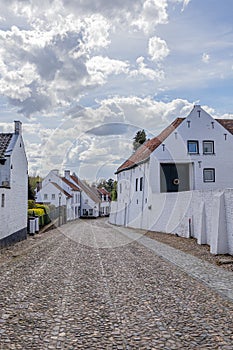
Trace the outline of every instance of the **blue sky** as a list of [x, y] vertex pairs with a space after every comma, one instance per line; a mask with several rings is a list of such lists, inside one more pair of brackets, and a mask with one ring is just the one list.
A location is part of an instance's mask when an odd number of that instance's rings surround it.
[[102, 177], [113, 177], [114, 170], [132, 153], [132, 139], [138, 129], [144, 128], [150, 136], [155, 135], [176, 117], [185, 117], [196, 103], [200, 104], [215, 117], [233, 118], [232, 84], [233, 78], [233, 26], [232, 22], [233, 4], [232, 0], [125, 0], [106, 0], [32, 0], [0, 0], [0, 132], [11, 131], [13, 120], [18, 119], [22, 120], [30, 174], [38, 174], [45, 175], [52, 167], [62, 170], [69, 168], [83, 178], [94, 181]]

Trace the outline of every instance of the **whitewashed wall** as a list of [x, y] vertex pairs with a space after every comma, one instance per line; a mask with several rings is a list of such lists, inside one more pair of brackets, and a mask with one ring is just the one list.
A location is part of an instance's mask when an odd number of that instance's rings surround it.
[[[0, 201], [2, 194], [5, 194], [5, 204], [4, 208], [0, 208], [1, 213], [0, 218], [0, 239], [5, 238], [14, 234], [24, 237], [26, 237], [27, 229], [27, 200], [28, 182], [27, 165], [27, 161], [25, 153], [23, 141], [21, 136], [18, 136], [16, 142], [16, 143], [10, 158], [11, 164], [11, 174], [10, 181], [11, 189], [0, 188]], [[17, 240], [17, 237], [14, 238]]]
[[113, 224], [162, 232], [173, 233], [187, 238], [191, 237], [195, 237], [199, 244], [209, 244], [211, 253], [216, 254], [223, 254], [228, 253], [233, 255], [233, 189], [227, 189], [225, 190], [194, 191], [174, 193], [156, 193], [152, 194], [144, 206], [143, 211], [135, 211], [135, 206], [133, 202], [127, 204], [127, 208], [123, 206], [126, 203], [111, 202], [111, 211], [109, 221]]

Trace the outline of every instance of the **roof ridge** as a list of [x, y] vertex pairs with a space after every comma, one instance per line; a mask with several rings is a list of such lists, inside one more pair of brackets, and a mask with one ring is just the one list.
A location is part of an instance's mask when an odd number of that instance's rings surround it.
[[186, 118], [182, 118], [178, 117], [163, 130], [160, 133], [160, 134], [142, 144], [123, 164], [119, 167], [115, 173], [116, 174], [124, 170], [132, 168], [143, 162], [145, 162], [149, 157], [152, 152], [171, 134]]

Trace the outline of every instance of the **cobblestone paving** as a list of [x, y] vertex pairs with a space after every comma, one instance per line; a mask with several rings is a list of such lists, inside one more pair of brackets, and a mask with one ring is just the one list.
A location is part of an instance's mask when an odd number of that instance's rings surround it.
[[44, 236], [29, 249], [22, 250], [13, 258], [0, 264], [0, 349], [90, 349], [155, 349], [171, 350], [176, 349], [233, 349], [233, 303], [220, 295], [200, 281], [191, 277], [181, 269], [126, 235], [121, 234], [115, 227], [111, 227], [102, 220], [87, 221], [83, 220], [65, 225], [59, 230], [54, 230]]

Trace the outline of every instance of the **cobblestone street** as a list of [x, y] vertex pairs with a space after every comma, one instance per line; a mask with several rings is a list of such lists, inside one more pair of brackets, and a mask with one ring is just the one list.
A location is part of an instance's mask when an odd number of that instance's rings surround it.
[[[231, 285], [233, 278], [233, 272], [225, 272], [222, 268], [212, 266], [213, 271], [208, 270], [210, 264], [198, 265], [199, 259], [190, 256], [187, 265], [179, 259], [179, 252], [172, 248], [168, 251], [165, 245], [147, 248], [153, 240], [140, 241], [140, 235], [135, 235], [135, 231], [111, 226], [103, 219], [97, 220], [82, 220], [70, 223], [52, 231], [38, 235], [34, 238], [20, 243], [20, 249], [13, 255], [0, 262], [0, 273], [1, 277], [0, 292], [0, 349], [34, 349], [38, 350], [51, 349], [147, 349], [162, 350], [183, 349], [233, 349], [233, 303]], [[211, 273], [215, 273], [216, 279], [212, 284]], [[195, 264], [195, 274], [191, 269]]]

